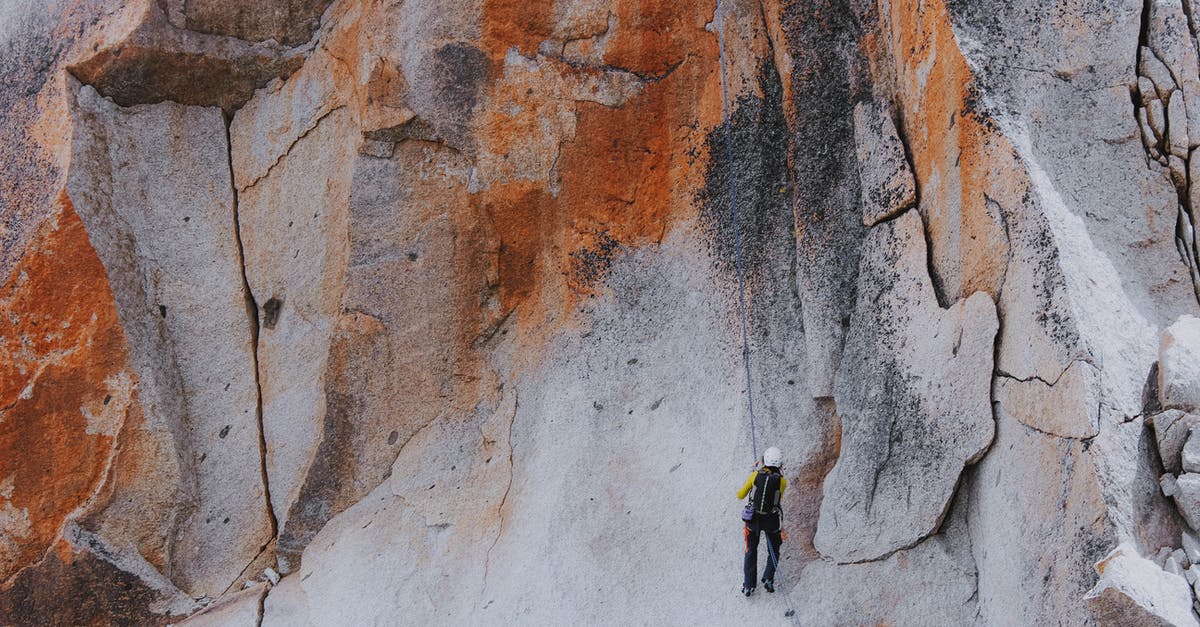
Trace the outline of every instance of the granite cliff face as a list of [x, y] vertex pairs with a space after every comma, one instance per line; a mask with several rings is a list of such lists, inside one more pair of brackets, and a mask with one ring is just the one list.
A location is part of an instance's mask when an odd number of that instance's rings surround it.
[[[1195, 149], [1200, 143], [1199, 6], [1189, 0], [1013, 2], [966, 0], [647, 1], [58, 0], [0, 6], [0, 304], [0, 624], [511, 624], [601, 623], [1196, 624], [1200, 540], [1200, 288]], [[782, 447], [788, 479], [780, 594], [741, 598], [738, 487], [752, 459], [747, 392], [753, 392], [757, 445]], [[749, 391], [743, 367], [739, 267], [744, 279]]]

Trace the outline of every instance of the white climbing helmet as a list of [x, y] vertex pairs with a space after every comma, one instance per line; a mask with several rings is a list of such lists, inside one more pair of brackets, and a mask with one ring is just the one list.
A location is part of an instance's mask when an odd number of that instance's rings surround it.
[[771, 447], [764, 452], [763, 460], [764, 466], [779, 467], [782, 462], [782, 453], [779, 448]]

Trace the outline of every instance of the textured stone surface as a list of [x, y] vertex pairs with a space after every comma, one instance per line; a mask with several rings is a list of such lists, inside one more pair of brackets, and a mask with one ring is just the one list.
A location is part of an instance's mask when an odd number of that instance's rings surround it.
[[[1174, 330], [1169, 355], [1158, 351], [1165, 327], [1197, 312], [1198, 77], [1192, 6], [1179, 0], [1050, 3], [922, 0], [685, 3], [677, 0], [330, 2], [323, 0], [51, 0], [0, 7], [0, 474], [0, 624], [177, 623], [188, 614], [215, 623], [782, 623], [789, 602], [806, 623], [1097, 624], [1106, 610], [1135, 612], [1163, 573], [1099, 578], [1092, 566], [1120, 544], [1125, 558], [1187, 566], [1197, 487], [1180, 460], [1193, 422]], [[753, 454], [772, 444], [784, 448], [788, 537], [776, 594], [741, 598], [737, 488]], [[667, 573], [687, 573], [681, 585], [636, 585]], [[267, 566], [285, 573], [270, 589], [258, 581]]]
[[1200, 625], [1192, 611], [1192, 596], [1190, 587], [1182, 576], [1164, 571], [1150, 561], [1140, 557], [1133, 546], [1122, 544], [1094, 566], [1101, 579], [1085, 597], [1088, 607], [1097, 623], [1101, 625]]
[[854, 109], [854, 130], [861, 188], [862, 217], [863, 225], [869, 227], [900, 212], [913, 206], [916, 201], [916, 187], [904, 148], [893, 121], [885, 109], [877, 105], [859, 103]]
[[1175, 408], [1187, 411], [1200, 409], [1200, 318], [1189, 315], [1178, 319], [1164, 330], [1159, 347], [1159, 377], [1158, 386], [1160, 403], [1165, 408]]
[[1153, 418], [1153, 424], [1158, 449], [1163, 467], [1169, 472], [1178, 474], [1181, 470], [1181, 456], [1184, 446], [1190, 439], [1190, 435], [1194, 426], [1200, 423], [1200, 416], [1175, 409], [1156, 414]]
[[981, 455], [991, 441], [994, 428], [989, 403], [990, 373], [997, 322], [994, 306], [986, 294], [976, 294], [946, 310], [939, 307], [927, 274], [925, 242], [919, 214], [912, 210], [892, 222], [876, 226], [864, 241], [864, 255], [859, 274], [859, 306], [854, 313], [838, 378], [837, 401], [842, 422], [841, 453], [826, 483], [815, 543], [820, 552], [842, 562], [871, 560], [912, 545], [935, 531], [949, 506], [962, 467]]
[[[261, 469], [254, 333], [244, 287], [232, 189], [220, 110], [168, 104], [121, 109], [86, 86], [79, 89], [72, 161], [68, 189], [105, 267], [123, 326], [131, 331], [131, 360], [138, 377], [144, 419], [171, 432], [180, 470], [177, 488], [181, 506], [173, 530], [172, 568], [181, 586], [196, 596], [219, 596], [268, 542], [273, 534]], [[173, 185], [157, 185], [157, 180], [173, 180]]]

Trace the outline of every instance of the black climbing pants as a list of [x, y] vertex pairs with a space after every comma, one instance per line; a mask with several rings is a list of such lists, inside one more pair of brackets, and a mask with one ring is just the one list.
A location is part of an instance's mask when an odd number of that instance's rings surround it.
[[[756, 514], [745, 525], [744, 588], [756, 588], [757, 579], [758, 549], [760, 532], [767, 536], [769, 550], [763, 575], [764, 580], [773, 582], [782, 541], [780, 516], [777, 512], [772, 514]], [[771, 552], [775, 558], [771, 559]]]

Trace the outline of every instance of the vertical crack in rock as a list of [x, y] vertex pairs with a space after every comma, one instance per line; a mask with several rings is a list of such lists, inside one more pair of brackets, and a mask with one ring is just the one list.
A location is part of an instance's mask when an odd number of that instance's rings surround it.
[[[250, 287], [247, 272], [245, 250], [243, 242], [240, 217], [239, 196], [233, 166], [232, 145], [230, 129], [232, 117], [227, 115], [225, 119], [225, 135], [229, 172], [229, 182], [232, 193], [234, 229], [239, 264], [241, 269], [242, 284], [249, 316], [256, 399], [256, 411], [257, 431], [260, 456], [260, 470], [266, 510], [270, 523], [271, 539], [278, 537], [278, 523], [272, 504], [266, 458], [267, 450], [263, 420], [263, 409], [261, 379], [261, 368], [258, 354], [259, 350], [260, 327], [259, 308]], [[269, 544], [269, 540], [263, 546], [259, 553]]]
[[503, 535], [505, 521], [504, 508], [511, 489], [515, 472], [513, 450], [512, 432], [519, 405], [519, 397], [517, 392], [514, 388], [514, 395], [513, 408], [509, 420], [509, 426], [507, 434], [508, 456], [508, 468], [509, 472], [507, 484], [497, 509], [499, 520], [497, 532], [485, 554], [482, 590], [486, 590], [489, 570], [491, 553]]

